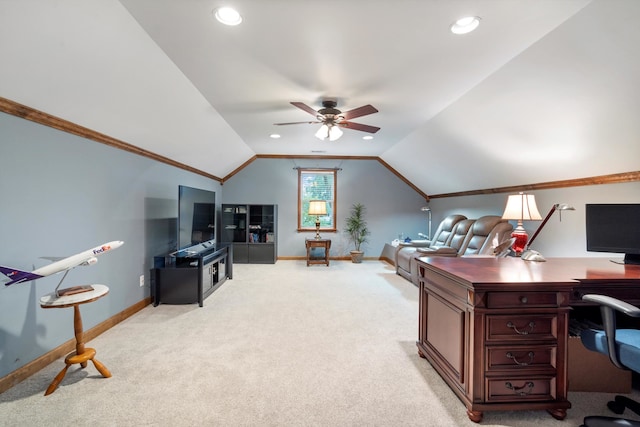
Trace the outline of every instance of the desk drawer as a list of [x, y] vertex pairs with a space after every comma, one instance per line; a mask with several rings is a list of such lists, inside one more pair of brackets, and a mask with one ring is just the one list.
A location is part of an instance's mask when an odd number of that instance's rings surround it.
[[556, 382], [555, 377], [534, 377], [530, 378], [524, 377], [513, 378], [505, 377], [503, 378], [491, 378], [486, 380], [487, 402], [547, 401], [555, 400], [556, 392]]
[[487, 321], [486, 338], [487, 342], [502, 340], [523, 342], [521, 341], [550, 340], [557, 340], [557, 314], [528, 314], [491, 315], [487, 315]]
[[548, 307], [553, 307], [557, 306], [557, 293], [553, 292], [489, 292], [487, 295], [487, 308], [493, 308]]
[[519, 373], [534, 370], [538, 371], [545, 370], [552, 372], [556, 372], [556, 346], [528, 346], [501, 346], [487, 347], [486, 351], [487, 355], [486, 359], [487, 363], [486, 370], [488, 373], [500, 371], [508, 371], [515, 370]]

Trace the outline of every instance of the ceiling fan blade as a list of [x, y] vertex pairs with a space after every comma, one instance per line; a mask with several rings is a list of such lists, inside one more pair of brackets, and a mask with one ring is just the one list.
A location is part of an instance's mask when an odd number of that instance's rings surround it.
[[376, 133], [381, 128], [377, 127], [363, 124], [343, 121], [343, 122], [338, 123], [338, 126], [360, 131], [371, 133]]
[[323, 122], [315, 121], [300, 121], [302, 122], [297, 122], [279, 123], [274, 123], [274, 125], [285, 125], [302, 124], [310, 124], [321, 123]]
[[318, 116], [318, 112], [312, 108], [301, 102], [291, 102], [291, 104], [310, 114], [314, 116]]
[[379, 112], [376, 108], [371, 105], [366, 105], [361, 107], [350, 110], [341, 114], [345, 120], [349, 120], [355, 118], [371, 114]]

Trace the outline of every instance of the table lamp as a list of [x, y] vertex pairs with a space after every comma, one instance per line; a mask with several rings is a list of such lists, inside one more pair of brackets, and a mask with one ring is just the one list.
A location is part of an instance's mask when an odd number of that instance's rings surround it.
[[534, 195], [530, 194], [520, 193], [516, 195], [509, 195], [507, 202], [502, 218], [509, 220], [518, 220], [517, 225], [510, 236], [515, 239], [512, 249], [518, 257], [522, 255], [528, 240], [528, 235], [523, 226], [523, 220], [541, 220], [542, 218], [537, 208]]
[[309, 202], [308, 215], [316, 215], [316, 221], [315, 223], [316, 227], [316, 234], [315, 239], [320, 241], [321, 237], [319, 233], [320, 225], [320, 221], [319, 217], [327, 215], [326, 201], [322, 200], [312, 200]]
[[556, 210], [560, 211], [559, 213], [561, 221], [561, 214], [562, 210], [575, 210], [575, 208], [564, 203], [559, 204], [554, 204], [549, 212], [541, 224], [530, 239], [525, 246], [522, 258], [526, 260], [537, 261], [545, 261], [544, 257], [543, 257], [538, 253], [529, 249], [530, 246]]

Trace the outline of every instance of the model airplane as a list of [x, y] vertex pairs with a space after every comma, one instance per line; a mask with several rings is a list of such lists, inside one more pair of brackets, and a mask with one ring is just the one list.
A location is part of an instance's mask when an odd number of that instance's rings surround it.
[[37, 269], [30, 272], [11, 268], [10, 267], [0, 266], [0, 272], [12, 280], [4, 284], [7, 286], [16, 283], [35, 280], [44, 277], [64, 271], [67, 272], [74, 267], [82, 265], [92, 265], [97, 263], [97, 256], [114, 249], [118, 248], [125, 243], [122, 241], [112, 241], [66, 258], [45, 258], [55, 262], [46, 266]]

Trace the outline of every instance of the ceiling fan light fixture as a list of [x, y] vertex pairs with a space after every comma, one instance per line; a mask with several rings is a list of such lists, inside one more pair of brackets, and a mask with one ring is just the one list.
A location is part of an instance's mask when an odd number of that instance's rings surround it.
[[233, 26], [240, 24], [242, 21], [242, 17], [239, 12], [234, 9], [230, 7], [221, 7], [214, 10], [214, 15], [217, 20], [221, 23], [226, 25]]
[[476, 16], [470, 16], [464, 17], [459, 19], [453, 23], [450, 27], [451, 32], [455, 34], [465, 34], [469, 33], [473, 31], [478, 27], [480, 22], [480, 18]]
[[349, 121], [352, 119], [379, 112], [376, 108], [369, 104], [358, 108], [352, 109], [343, 113], [336, 108], [336, 101], [330, 100], [323, 100], [323, 108], [317, 111], [302, 102], [291, 102], [291, 104], [298, 108], [315, 117], [317, 121], [308, 121], [281, 123], [274, 123], [274, 125], [319, 124], [323, 125], [315, 132], [315, 137], [321, 140], [329, 139], [331, 141], [336, 141], [343, 135], [343, 131], [339, 128], [343, 127], [358, 131], [371, 133], [375, 133], [381, 128]]
[[331, 126], [329, 129], [329, 140], [331, 141], [335, 141], [340, 138], [343, 134], [343, 131], [337, 126]]
[[328, 139], [331, 141], [335, 141], [339, 139], [343, 135], [343, 131], [337, 126], [333, 124], [326, 124], [326, 123], [321, 126], [315, 134], [316, 138], [323, 140]]

